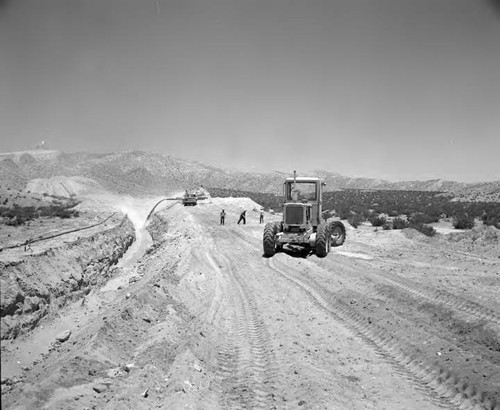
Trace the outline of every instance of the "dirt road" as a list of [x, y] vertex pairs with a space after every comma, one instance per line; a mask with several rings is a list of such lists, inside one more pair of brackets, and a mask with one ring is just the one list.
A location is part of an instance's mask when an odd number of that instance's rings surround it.
[[[67, 341], [53, 343], [48, 352], [42, 352], [18, 375], [2, 381], [2, 408], [95, 409], [183, 409], [367, 409], [500, 408], [500, 316], [498, 256], [491, 252], [482, 254], [466, 251], [442, 238], [428, 238], [413, 231], [376, 231], [372, 228], [348, 229], [347, 242], [324, 258], [286, 251], [268, 259], [262, 257], [262, 225], [249, 199], [218, 199], [193, 207], [173, 206], [155, 213], [148, 227], [153, 243], [142, 258], [129, 260], [108, 284], [94, 289], [85, 298], [63, 308], [59, 319], [76, 323]], [[2, 365], [15, 357], [14, 353], [33, 347], [32, 339], [39, 329], [30, 337], [10, 343], [2, 352]], [[235, 224], [242, 208], [247, 209], [247, 225]], [[221, 208], [227, 209], [226, 225], [220, 227], [218, 217]]]

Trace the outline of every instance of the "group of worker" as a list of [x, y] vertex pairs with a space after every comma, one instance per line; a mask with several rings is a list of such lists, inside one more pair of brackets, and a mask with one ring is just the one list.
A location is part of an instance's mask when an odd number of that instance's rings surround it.
[[[245, 223], [246, 225], [246, 210], [243, 210], [240, 214], [237, 224], [240, 224], [242, 221], [244, 225]], [[220, 225], [224, 225], [225, 221], [226, 213], [224, 209], [223, 208], [220, 214]], [[264, 221], [264, 212], [262, 208], [260, 211], [260, 216], [259, 223], [263, 223]]]

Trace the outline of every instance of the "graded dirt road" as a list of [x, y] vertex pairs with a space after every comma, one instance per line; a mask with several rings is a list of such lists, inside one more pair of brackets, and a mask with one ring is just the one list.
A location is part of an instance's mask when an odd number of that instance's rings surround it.
[[[62, 308], [58, 320], [2, 347], [2, 365], [22, 356], [17, 352], [33, 347], [33, 338], [63, 323], [75, 325], [68, 341], [54, 343], [16, 375], [2, 381], [2, 408], [95, 409], [367, 409], [500, 408], [500, 341], [499, 261], [496, 246], [467, 250], [443, 237], [428, 238], [414, 231], [374, 231], [374, 227], [349, 228], [345, 246], [336, 248], [324, 259], [298, 252], [282, 252], [269, 259], [262, 257], [262, 225], [249, 199], [216, 199], [192, 208], [173, 203], [157, 210], [148, 226], [152, 243], [143, 258], [129, 260], [117, 269], [109, 283], [93, 289], [86, 297]], [[247, 225], [235, 224], [242, 208], [247, 209]], [[219, 225], [218, 214], [223, 207], [227, 210], [226, 225]], [[266, 214], [268, 221], [278, 217]]]

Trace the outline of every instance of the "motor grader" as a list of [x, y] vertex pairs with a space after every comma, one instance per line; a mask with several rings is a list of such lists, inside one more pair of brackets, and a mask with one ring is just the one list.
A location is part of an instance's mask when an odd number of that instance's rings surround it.
[[345, 226], [339, 221], [327, 221], [323, 219], [322, 208], [322, 192], [326, 182], [316, 177], [298, 177], [294, 170], [294, 176], [286, 178], [284, 182], [284, 200], [282, 221], [267, 223], [264, 228], [263, 241], [264, 256], [269, 257], [282, 250], [284, 246], [291, 247], [301, 247], [314, 251], [318, 257], [325, 257], [329, 252], [331, 246], [339, 246], [343, 244], [346, 236]]

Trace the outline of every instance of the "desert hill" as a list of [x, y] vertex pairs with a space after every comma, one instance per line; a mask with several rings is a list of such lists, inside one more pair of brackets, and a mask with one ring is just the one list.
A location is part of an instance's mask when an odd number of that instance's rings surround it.
[[[48, 179], [55, 177], [83, 177], [91, 184], [98, 184], [109, 191], [138, 195], [161, 194], [173, 189], [190, 189], [201, 186], [234, 189], [245, 191], [269, 193], [280, 193], [284, 174], [280, 172], [258, 173], [224, 169], [194, 161], [189, 161], [166, 155], [139, 151], [102, 154], [80, 153], [64, 153], [50, 150], [35, 150], [0, 154], [0, 178], [3, 186], [19, 190], [26, 190], [30, 180], [43, 178]], [[480, 183], [468, 183], [440, 180], [390, 182], [382, 179], [346, 177], [334, 172], [322, 170], [307, 171], [298, 169], [303, 174], [308, 173], [319, 176], [325, 179], [329, 191], [344, 189], [367, 189], [437, 191], [450, 192], [456, 195], [458, 199], [469, 200], [500, 201], [500, 181]]]

